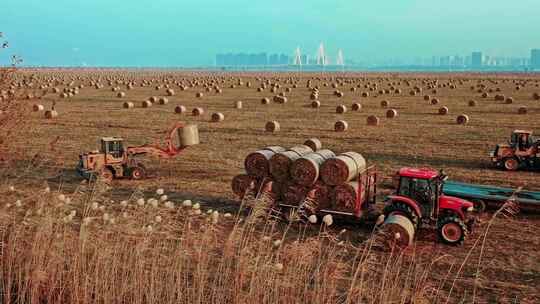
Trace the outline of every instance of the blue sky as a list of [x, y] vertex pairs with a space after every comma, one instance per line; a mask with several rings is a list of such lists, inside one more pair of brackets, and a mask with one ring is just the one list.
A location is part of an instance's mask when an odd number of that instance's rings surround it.
[[494, 56], [529, 56], [531, 48], [540, 48], [539, 0], [500, 1], [496, 0], [381, 0], [287, 1], [281, 0], [265, 1], [231, 0], [227, 1], [205, 0], [188, 1], [158, 0], [149, 1], [107, 0], [2, 0], [0, 6], [0, 29], [10, 41], [11, 47], [8, 52], [0, 52], [0, 62], [6, 63], [7, 54], [15, 52], [23, 57], [27, 65], [57, 65], [142, 66], [195, 66], [212, 64], [216, 53], [227, 52], [275, 52], [291, 54], [298, 45], [306, 53], [314, 54], [320, 42], [324, 43], [331, 56], [341, 47], [346, 58], [367, 62], [389, 58], [413, 58], [460, 54], [465, 55], [477, 49]]

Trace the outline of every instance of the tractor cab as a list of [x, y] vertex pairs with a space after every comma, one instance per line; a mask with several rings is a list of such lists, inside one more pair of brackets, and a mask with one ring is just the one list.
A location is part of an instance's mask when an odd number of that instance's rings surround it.
[[124, 155], [123, 139], [122, 138], [114, 137], [105, 137], [101, 139], [101, 153], [103, 153], [107, 156], [110, 156], [115, 159], [122, 158]]
[[429, 169], [403, 168], [398, 172], [399, 180], [396, 195], [405, 197], [417, 202], [422, 217], [436, 218], [438, 216], [439, 204], [439, 199], [442, 195], [442, 191], [444, 182], [448, 177], [441, 172]]
[[509, 144], [510, 144], [510, 146], [520, 151], [525, 151], [533, 144], [532, 131], [518, 130], [516, 130], [512, 132]]

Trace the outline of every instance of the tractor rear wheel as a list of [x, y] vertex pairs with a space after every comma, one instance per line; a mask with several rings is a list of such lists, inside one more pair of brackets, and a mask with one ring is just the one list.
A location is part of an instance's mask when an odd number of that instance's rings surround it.
[[144, 178], [146, 173], [144, 168], [142, 166], [138, 166], [130, 169], [129, 174], [131, 179], [136, 180], [140, 180]]
[[114, 174], [111, 169], [107, 168], [103, 168], [100, 173], [100, 179], [106, 183], [111, 183], [114, 177]]
[[509, 171], [513, 171], [517, 170], [519, 166], [519, 162], [516, 158], [512, 157], [508, 157], [510, 158], [506, 158], [503, 163], [505, 169]]
[[411, 207], [404, 203], [398, 201], [396, 202], [390, 202], [384, 209], [383, 213], [385, 216], [385, 218], [387, 218], [391, 215], [395, 214], [399, 215], [403, 215], [407, 217], [413, 224], [415, 228], [419, 228], [418, 227], [420, 221], [419, 216]]
[[461, 219], [456, 216], [449, 216], [445, 217], [438, 221], [437, 226], [438, 235], [440, 240], [444, 243], [451, 245], [462, 245], [468, 233], [467, 228], [465, 224]]

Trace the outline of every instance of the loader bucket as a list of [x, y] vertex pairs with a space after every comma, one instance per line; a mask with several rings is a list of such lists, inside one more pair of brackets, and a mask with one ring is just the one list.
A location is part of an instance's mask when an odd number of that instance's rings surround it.
[[186, 147], [196, 145], [200, 143], [199, 139], [198, 126], [193, 124], [190, 124], [178, 129], [178, 133], [179, 147]]

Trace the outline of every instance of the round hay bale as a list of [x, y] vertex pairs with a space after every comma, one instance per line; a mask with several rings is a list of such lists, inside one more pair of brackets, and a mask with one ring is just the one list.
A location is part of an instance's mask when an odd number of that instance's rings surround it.
[[195, 116], [200, 116], [204, 114], [204, 112], [203, 108], [199, 107], [195, 107], [192, 111], [192, 115]]
[[55, 110], [48, 110], [46, 111], [45, 112], [45, 118], [48, 119], [53, 119], [57, 117], [58, 117], [58, 112]]
[[334, 186], [346, 183], [358, 177], [359, 173], [363, 172], [366, 168], [366, 161], [361, 154], [354, 152], [347, 152], [326, 160], [321, 167], [320, 174], [321, 178], [325, 184]]
[[374, 126], [375, 126], [379, 125], [380, 121], [380, 120], [377, 116], [371, 115], [369, 116], [368, 116], [366, 120], [367, 120], [367, 125]]
[[363, 92], [362, 95], [362, 97], [369, 97], [369, 92]]
[[348, 124], [347, 122], [343, 120], [340, 120], [336, 122], [334, 126], [334, 130], [337, 132], [343, 132], [347, 130], [348, 128]]
[[385, 220], [383, 226], [383, 230], [387, 238], [387, 242], [390, 246], [395, 245], [399, 247], [406, 247], [412, 245], [414, 237], [415, 229], [413, 223], [406, 217], [402, 215], [398, 214], [391, 214]]
[[258, 183], [257, 178], [246, 174], [241, 174], [234, 177], [231, 183], [231, 187], [234, 194], [238, 196], [239, 198], [243, 198], [247, 190], [254, 189], [255, 189]]
[[533, 96], [532, 96], [534, 100], [540, 100], [540, 94], [538, 93], [533, 93]]
[[468, 102], [468, 106], [473, 107], [477, 105], [475, 104], [477, 104], [475, 100], [469, 100]]
[[527, 114], [527, 108], [528, 107], [522, 106], [518, 108], [518, 114]]
[[313, 100], [317, 100], [319, 96], [318, 93], [314, 93], [316, 92], [310, 94], [310, 99]]
[[218, 112], [211, 114], [211, 121], [214, 122], [220, 122], [224, 120], [224, 114], [219, 112]]
[[462, 115], [458, 115], [456, 119], [456, 123], [461, 125], [462, 124], [467, 124], [469, 122], [469, 118], [468, 115], [464, 114], [460, 114]]
[[283, 201], [285, 203], [289, 205], [296, 206], [298, 206], [305, 198], [309, 190], [309, 187], [299, 185], [295, 184], [290, 184], [286, 186], [284, 191], [282, 195]]
[[431, 101], [432, 106], [433, 105], [435, 105], [439, 104], [439, 100], [437, 98], [433, 98]]
[[277, 95], [273, 97], [273, 101], [277, 103], [283, 104], [287, 102], [288, 101], [286, 97], [285, 96]]
[[169, 89], [166, 90], [167, 97], [168, 96], [173, 96], [175, 95], [175, 91], [174, 90], [169, 88]]
[[485, 91], [482, 95], [482, 98], [488, 98], [489, 96], [490, 95], [486, 92]]
[[124, 102], [123, 104], [123, 108], [129, 109], [134, 108], [134, 103], [132, 102]]
[[343, 114], [347, 112], [347, 107], [344, 105], [340, 105], [336, 107], [336, 113], [341, 114]]
[[350, 212], [354, 213], [354, 209], [357, 198], [362, 194], [358, 193], [358, 189], [359, 185], [357, 181], [351, 181], [346, 183], [336, 186], [330, 194], [330, 198], [333, 203], [333, 208], [337, 211], [346, 212]]
[[424, 98], [425, 101], [428, 101], [432, 98], [428, 95], [425, 95]]
[[304, 145], [301, 145], [290, 148], [288, 151], [278, 153], [272, 156], [269, 161], [270, 165], [270, 173], [274, 179], [280, 182], [284, 182], [290, 180], [290, 169], [294, 161], [309, 153], [311, 153], [314, 151], [309, 147]]
[[236, 101], [234, 105], [235, 108], [238, 109], [242, 109], [243, 105], [242, 101]]
[[280, 130], [280, 126], [279, 122], [275, 121], [270, 121], [265, 124], [265, 130], [268, 132], [272, 132], [272, 133], [281, 131]]
[[319, 108], [321, 105], [320, 101], [316, 100], [315, 100], [311, 102], [311, 107], [314, 108]]
[[439, 107], [438, 114], [441, 115], [445, 115], [449, 113], [449, 111], [448, 107], [444, 106], [440, 108]]
[[169, 101], [168, 98], [164, 97], [160, 97], [158, 102], [161, 106], [162, 105], [168, 104]]
[[382, 108], [387, 108], [389, 106], [389, 102], [387, 100], [383, 100], [382, 102], [381, 100], [381, 104], [380, 102]]
[[362, 105], [359, 103], [353, 103], [351, 108], [353, 112], [354, 111], [360, 111], [362, 109]]
[[263, 92], [264, 89], [262, 87], [258, 87], [260, 88], [257, 88], [258, 93], [259, 92]]
[[149, 97], [148, 101], [152, 103], [156, 103], [158, 101], [158, 97], [154, 96], [150, 96], [152, 97]]
[[196, 98], [201, 98], [205, 95], [201, 92], [197, 92], [196, 94]]
[[512, 104], [514, 101], [512, 97], [509, 97], [505, 99], [505, 103], [508, 104]]
[[330, 192], [330, 187], [326, 185], [321, 181], [317, 181], [309, 190], [306, 196], [311, 199], [315, 206], [306, 206], [308, 210], [307, 211], [313, 214], [320, 210], [329, 208], [331, 207]]
[[294, 161], [290, 169], [290, 175], [295, 183], [305, 186], [310, 186], [314, 184], [319, 179], [320, 166], [328, 159], [336, 156], [331, 150], [325, 149], [317, 152], [309, 153]]
[[270, 103], [270, 99], [268, 98], [262, 98], [261, 100], [261, 104], [266, 105]]
[[142, 107], [144, 108], [148, 108], [152, 106], [153, 104], [151, 101], [147, 100], [148, 101], [143, 101], [142, 103]]
[[117, 95], [118, 98], [122, 98], [126, 96], [126, 93], [124, 92], [118, 92]]
[[277, 146], [270, 146], [272, 147], [267, 147], [261, 150], [256, 151], [252, 153], [248, 154], [244, 161], [244, 167], [247, 174], [261, 178], [266, 177], [270, 175], [270, 161], [271, 157], [277, 153], [284, 152], [287, 150], [283, 147]]
[[389, 109], [388, 111], [387, 109], [386, 116], [388, 118], [395, 118], [398, 114], [397, 110], [395, 109]]
[[186, 112], [187, 111], [185, 106], [179, 105], [177, 105], [174, 110], [176, 114], [182, 114]]
[[322, 144], [320, 140], [316, 138], [310, 138], [304, 142], [304, 146], [305, 145], [309, 147], [314, 151], [317, 152], [315, 151], [321, 150], [322, 146]]
[[44, 106], [40, 104], [34, 104], [32, 107], [33, 111], [36, 112], [42, 111], [44, 110]]

